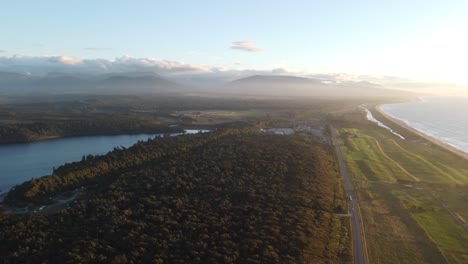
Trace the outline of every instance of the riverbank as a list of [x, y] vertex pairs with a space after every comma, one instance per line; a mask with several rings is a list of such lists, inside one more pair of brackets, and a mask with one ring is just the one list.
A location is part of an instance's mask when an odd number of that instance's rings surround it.
[[467, 160], [468, 160], [468, 153], [462, 151], [441, 140], [428, 135], [410, 126], [405, 122], [402, 120], [395, 118], [384, 112], [381, 108], [382, 105], [378, 105], [374, 107], [374, 109], [391, 122], [401, 127], [401, 128], [411, 132], [428, 141], [458, 156]]
[[151, 130], [123, 131], [108, 132], [98, 133], [83, 133], [71, 134], [53, 135], [49, 135], [33, 137], [19, 140], [14, 139], [6, 141], [0, 141], [0, 145], [28, 144], [29, 143], [44, 141], [61, 139], [70, 138], [89, 137], [100, 136], [112, 136], [131, 135], [154, 134], [162, 134], [169, 133], [167, 134], [178, 133], [184, 133], [185, 129], [179, 127], [175, 128], [167, 127], [167, 128], [155, 130]]
[[133, 135], [99, 136], [72, 137], [22, 144], [10, 144], [0, 145], [0, 165], [2, 169], [0, 175], [0, 202], [3, 198], [2, 194], [7, 192], [13, 187], [26, 181], [46, 175], [52, 174], [56, 168], [60, 168], [63, 164], [71, 163], [108, 153], [116, 148], [128, 148], [140, 141], [146, 141], [150, 138], [161, 137], [165, 135], [176, 136], [184, 134], [195, 134], [199, 132], [209, 132], [212, 130], [202, 129], [188, 129], [180, 128], [181, 132], [175, 133], [141, 134]]

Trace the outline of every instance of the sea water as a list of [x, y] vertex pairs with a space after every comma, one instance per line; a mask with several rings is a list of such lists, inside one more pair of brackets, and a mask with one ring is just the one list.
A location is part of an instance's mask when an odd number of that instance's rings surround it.
[[460, 150], [468, 153], [468, 96], [451, 95], [449, 96], [429, 96], [421, 97], [417, 100], [409, 102], [382, 105], [380, 109], [387, 114], [406, 123], [409, 126], [427, 135], [442, 141]]

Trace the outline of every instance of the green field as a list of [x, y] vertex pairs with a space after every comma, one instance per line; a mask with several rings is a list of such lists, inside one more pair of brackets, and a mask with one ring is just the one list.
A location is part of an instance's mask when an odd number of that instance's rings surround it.
[[468, 197], [468, 162], [449, 152], [422, 140], [403, 140], [380, 128], [370, 125], [365, 129], [342, 128], [338, 130], [342, 150], [358, 196], [364, 229], [367, 249], [370, 263], [468, 263], [468, 230], [465, 230], [468, 217], [468, 210], [465, 202]]
[[246, 121], [260, 118], [265, 117], [269, 115], [274, 117], [285, 115], [280, 111], [274, 111], [258, 109], [252, 110], [211, 110], [193, 111], [189, 110], [185, 111], [177, 111], [172, 114], [173, 117], [187, 117], [192, 119], [192, 124], [204, 125], [217, 124], [236, 121]]

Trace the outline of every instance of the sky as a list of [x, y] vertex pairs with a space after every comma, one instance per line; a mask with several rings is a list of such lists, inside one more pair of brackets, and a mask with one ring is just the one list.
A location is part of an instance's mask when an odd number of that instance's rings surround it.
[[30, 64], [39, 69], [42, 63], [87, 66], [82, 62], [105, 63], [137, 61], [140, 66], [154, 63], [161, 67], [193, 68], [208, 71], [265, 70], [278, 69], [299, 74], [342, 73], [358, 75], [393, 76], [431, 82], [446, 82], [468, 85], [468, 15], [468, 1], [399, 0], [385, 1], [343, 0], [315, 1], [311, 0], [269, 1], [264, 0], [236, 1], [177, 0], [169, 1], [139, 1], [99, 0], [41, 1], [3, 0], [1, 7], [0, 40], [0, 71], [21, 63], [24, 70]]

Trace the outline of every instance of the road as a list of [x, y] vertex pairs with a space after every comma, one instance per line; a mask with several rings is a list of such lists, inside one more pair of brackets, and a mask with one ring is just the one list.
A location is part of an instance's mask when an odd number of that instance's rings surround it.
[[354, 197], [352, 184], [346, 167], [340, 147], [336, 138], [336, 135], [333, 127], [331, 127], [332, 142], [335, 147], [339, 163], [340, 170], [344, 180], [344, 184], [345, 190], [348, 196], [349, 201], [352, 224], [353, 247], [354, 263], [358, 264], [362, 264], [366, 263], [364, 252], [363, 244], [363, 240], [361, 234], [361, 228], [359, 216], [359, 212], [358, 205]]

